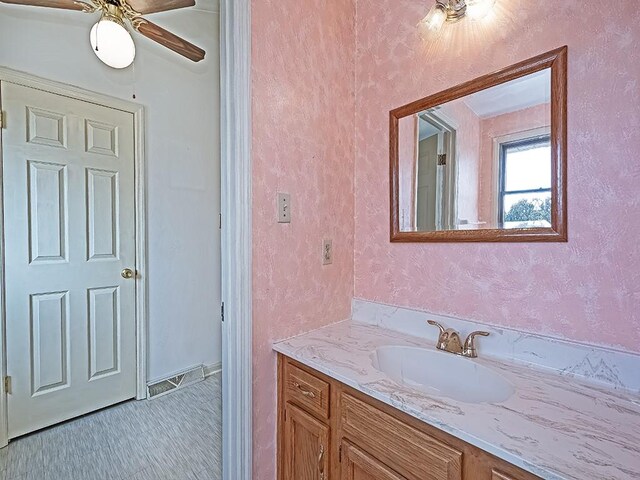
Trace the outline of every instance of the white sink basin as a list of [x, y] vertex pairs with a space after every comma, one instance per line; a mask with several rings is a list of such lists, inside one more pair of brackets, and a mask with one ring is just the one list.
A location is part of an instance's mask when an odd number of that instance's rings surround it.
[[384, 346], [376, 349], [373, 355], [373, 364], [376, 369], [386, 374], [393, 379], [413, 388], [430, 394], [443, 396], [467, 403], [499, 403], [508, 399], [514, 392], [513, 385], [499, 373], [470, 359], [445, 352], [414, 347], [398, 346]]

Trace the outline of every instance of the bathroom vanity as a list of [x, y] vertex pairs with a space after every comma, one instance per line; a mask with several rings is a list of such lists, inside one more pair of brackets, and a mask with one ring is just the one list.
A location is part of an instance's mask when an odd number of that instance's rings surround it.
[[[274, 345], [278, 354], [278, 480], [458, 480], [605, 479], [626, 480], [640, 477], [640, 406], [637, 395], [589, 384], [579, 380], [526, 365], [485, 358], [470, 359], [435, 350], [433, 342], [373, 325], [347, 321], [317, 330]], [[431, 388], [418, 374], [435, 366], [445, 374], [428, 377], [439, 383], [437, 388]], [[489, 371], [502, 381], [484, 389]], [[472, 368], [466, 374], [457, 361]], [[447, 382], [446, 373], [461, 376]], [[474, 376], [485, 380], [474, 383]]]
[[280, 480], [327, 480], [331, 478], [346, 480], [527, 480], [539, 478], [393, 408], [280, 354], [279, 359], [279, 380]]

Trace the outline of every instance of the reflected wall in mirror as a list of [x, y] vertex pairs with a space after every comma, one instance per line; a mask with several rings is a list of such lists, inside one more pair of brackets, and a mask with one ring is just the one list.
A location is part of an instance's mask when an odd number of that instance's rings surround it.
[[566, 241], [566, 151], [566, 47], [391, 111], [391, 241]]

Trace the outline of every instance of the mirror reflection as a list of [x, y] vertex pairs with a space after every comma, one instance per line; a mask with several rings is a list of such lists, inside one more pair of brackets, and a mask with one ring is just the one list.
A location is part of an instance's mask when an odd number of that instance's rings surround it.
[[552, 195], [551, 114], [551, 81], [550, 68], [475, 93], [400, 119], [399, 124], [399, 215], [401, 231], [420, 231], [537, 228], [551, 226]]

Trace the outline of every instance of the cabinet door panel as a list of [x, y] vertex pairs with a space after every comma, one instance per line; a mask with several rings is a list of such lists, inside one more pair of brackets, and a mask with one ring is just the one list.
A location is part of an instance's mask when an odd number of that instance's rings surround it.
[[305, 412], [291, 404], [286, 404], [285, 409], [284, 454], [284, 480], [329, 480], [329, 427], [323, 424]]
[[342, 444], [343, 459], [342, 480], [406, 480], [406, 478], [398, 474], [369, 454], [346, 442]]

